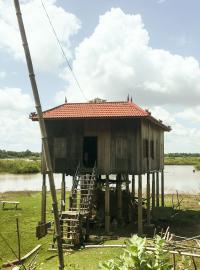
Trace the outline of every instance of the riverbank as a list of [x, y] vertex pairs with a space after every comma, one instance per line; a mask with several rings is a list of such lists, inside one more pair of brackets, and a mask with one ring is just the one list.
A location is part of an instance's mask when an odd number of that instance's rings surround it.
[[193, 165], [196, 170], [200, 170], [200, 157], [188, 156], [165, 156], [164, 160], [164, 164], [167, 165]]
[[28, 174], [39, 173], [40, 171], [40, 161], [38, 160], [20, 159], [0, 159], [0, 173], [4, 173], [19, 174]]
[[[19, 201], [20, 203], [19, 210], [12, 209], [8, 210], [4, 210], [0, 209], [0, 216], [1, 220], [0, 227], [0, 231], [7, 241], [11, 244], [13, 249], [17, 254], [16, 218], [19, 218], [21, 242], [21, 252], [22, 256], [39, 244], [43, 244], [37, 259], [37, 263], [38, 269], [46, 269], [53, 270], [57, 269], [57, 258], [56, 253], [51, 253], [48, 249], [52, 240], [52, 234], [50, 234], [43, 239], [37, 240], [35, 236], [35, 228], [40, 218], [41, 193], [37, 192], [13, 192], [11, 193], [4, 193], [0, 194], [0, 200], [4, 200]], [[177, 212], [170, 224], [170, 232], [180, 235], [191, 236], [198, 234], [200, 227], [199, 228], [200, 220], [200, 214], [199, 195], [183, 195], [180, 195], [181, 203], [181, 210]], [[97, 270], [99, 261], [106, 260], [119, 256], [123, 251], [118, 248], [114, 249], [108, 248], [102, 250], [92, 249], [88, 250], [84, 249], [73, 251], [69, 253], [65, 253], [65, 264], [70, 265], [75, 265], [80, 267], [80, 270], [88, 269]], [[122, 231], [126, 233], [127, 236], [121, 236], [118, 232], [116, 240], [102, 240], [106, 244], [115, 244], [124, 243], [124, 241], [133, 231], [137, 229], [137, 225], [132, 225], [128, 227], [123, 226]], [[3, 262], [14, 259], [14, 256], [5, 243], [0, 238], [0, 267]], [[47, 196], [47, 221], [54, 219], [51, 212], [52, 207], [50, 194], [48, 191]], [[168, 210], [172, 202], [171, 195], [165, 195], [165, 201], [167, 206], [166, 210]], [[67, 193], [66, 199], [67, 203], [69, 199], [69, 193]], [[60, 202], [60, 194], [58, 191], [58, 202]], [[77, 269], [70, 267], [66, 267], [66, 269]], [[174, 198], [174, 203], [176, 206], [176, 198]], [[197, 262], [198, 267], [200, 266], [198, 260]]]

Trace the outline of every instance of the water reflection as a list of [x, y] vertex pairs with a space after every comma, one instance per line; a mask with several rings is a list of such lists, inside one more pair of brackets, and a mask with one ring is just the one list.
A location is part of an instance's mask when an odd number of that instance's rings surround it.
[[[165, 166], [165, 193], [174, 193], [177, 189], [181, 193], [191, 193], [195, 194], [200, 193], [200, 171], [193, 172], [193, 166], [179, 166], [171, 165], [169, 166]], [[15, 191], [30, 190], [37, 191], [41, 190], [42, 178], [40, 174], [26, 175], [0, 174], [0, 192], [11, 191]], [[61, 174], [55, 174], [55, 184], [57, 189], [59, 189], [61, 185]], [[66, 179], [66, 185], [68, 189], [71, 189], [72, 182], [71, 177], [67, 176]], [[145, 189], [146, 178], [147, 177], [143, 176], [143, 188]], [[49, 190], [49, 184], [48, 187]]]

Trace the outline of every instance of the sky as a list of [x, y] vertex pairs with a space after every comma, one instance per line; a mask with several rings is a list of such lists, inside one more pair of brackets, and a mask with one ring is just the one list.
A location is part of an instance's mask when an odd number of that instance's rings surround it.
[[[68, 102], [86, 102], [91, 99], [97, 97], [112, 101], [121, 101], [126, 100], [128, 94], [133, 97], [133, 102], [151, 111], [153, 115], [172, 127], [172, 131], [165, 134], [165, 152], [200, 152], [200, 68], [199, 64], [200, 58], [199, 46], [200, 42], [200, 19], [199, 15], [200, 5], [199, 0], [72, 0], [43, 0], [45, 7], [72, 68], [81, 87], [81, 91], [69, 69], [56, 40], [40, 0], [20, 0], [21, 8], [41, 99], [43, 109], [47, 109], [63, 103], [66, 95]], [[35, 111], [29, 79], [15, 13], [13, 1], [9, 0], [0, 0], [0, 142], [0, 149], [19, 151], [29, 149], [33, 151], [41, 151], [41, 145], [40, 134], [38, 124], [29, 120], [29, 113]]]

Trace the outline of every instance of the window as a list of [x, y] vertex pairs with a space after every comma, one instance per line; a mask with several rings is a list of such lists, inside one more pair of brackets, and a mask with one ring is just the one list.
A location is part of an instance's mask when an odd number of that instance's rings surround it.
[[155, 141], [151, 140], [150, 145], [150, 155], [153, 160], [155, 156], [154, 146], [154, 142]]
[[66, 138], [60, 137], [56, 137], [58, 138], [54, 138], [54, 152], [55, 158], [66, 158]]
[[148, 139], [144, 139], [143, 142], [143, 154], [144, 158], [148, 158], [149, 154], [149, 148]]

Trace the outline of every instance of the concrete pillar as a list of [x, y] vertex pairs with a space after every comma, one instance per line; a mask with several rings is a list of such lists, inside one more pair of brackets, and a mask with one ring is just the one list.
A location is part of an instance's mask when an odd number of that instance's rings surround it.
[[138, 235], [142, 235], [143, 231], [143, 215], [142, 211], [143, 213], [142, 208], [142, 175], [138, 175]]
[[147, 173], [147, 225], [150, 225], [151, 216], [150, 211], [150, 173]]
[[159, 195], [160, 197], [159, 190], [159, 171], [157, 171], [156, 174], [156, 207], [159, 207], [160, 206], [159, 201]]

